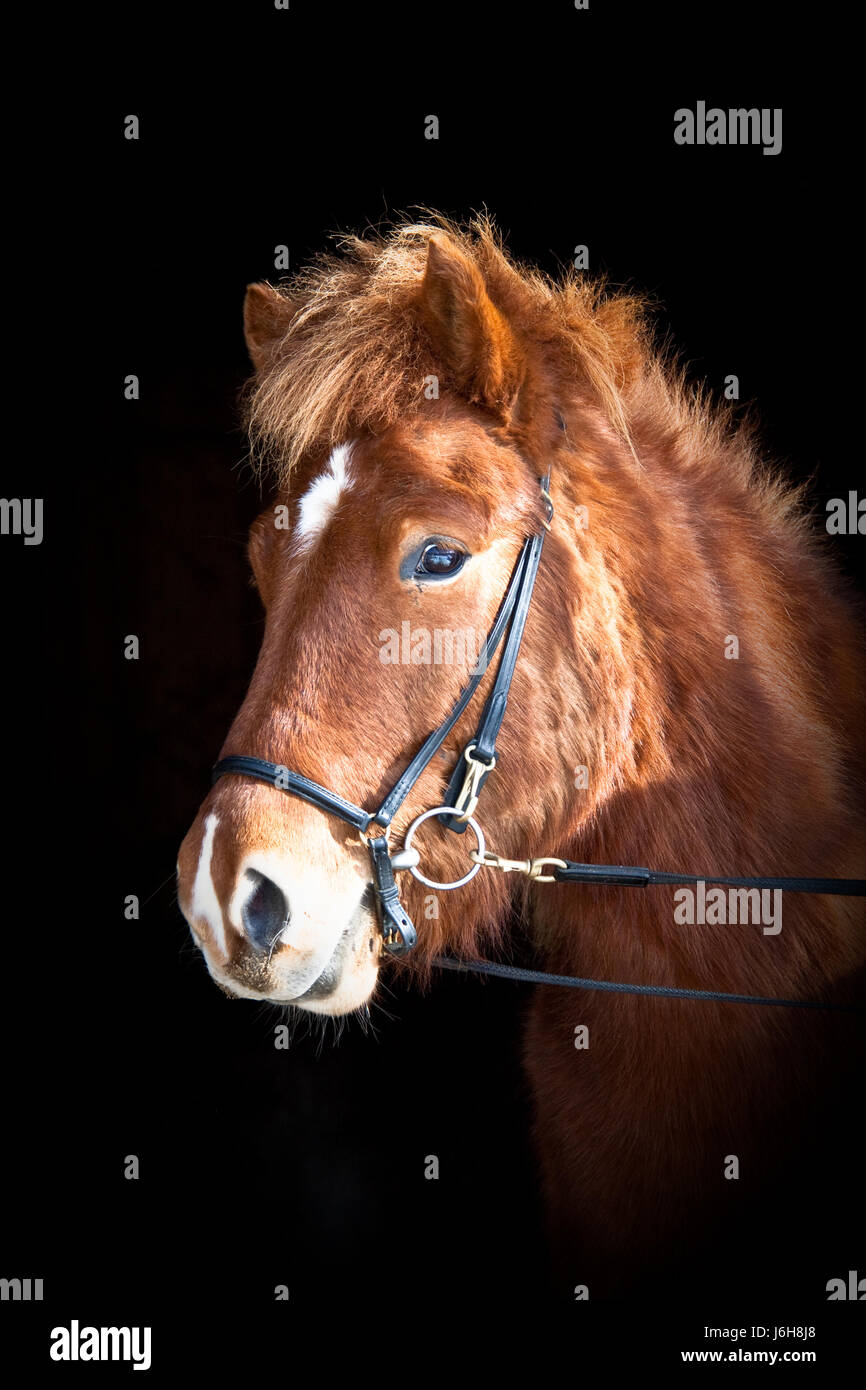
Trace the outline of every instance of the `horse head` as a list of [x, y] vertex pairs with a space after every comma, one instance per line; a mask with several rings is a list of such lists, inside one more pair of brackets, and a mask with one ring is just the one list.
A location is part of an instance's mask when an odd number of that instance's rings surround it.
[[[264, 638], [249, 689], [221, 755], [250, 754], [295, 771], [362, 807], [375, 810], [429, 733], [445, 717], [473, 672], [526, 538], [546, 524], [538, 478], [552, 469], [552, 491], [574, 512], [569, 416], [580, 410], [579, 434], [604, 414], [594, 402], [614, 341], [585, 310], [593, 334], [580, 375], [555, 340], [549, 288], [518, 273], [484, 227], [474, 242], [454, 231], [410, 226], [375, 250], [360, 241], [349, 264], [330, 260], [286, 290], [253, 284], [245, 305], [246, 340], [256, 371], [249, 410], [252, 436], [276, 464], [277, 496], [251, 527], [248, 555], [266, 614]], [[287, 1002], [318, 1013], [345, 1013], [365, 1004], [374, 990], [383, 955], [364, 836], [331, 814], [237, 774], [215, 784], [183, 843], [178, 863], [181, 907], [214, 978], [231, 994]], [[587, 682], [576, 685], [579, 597], [573, 581], [575, 527], [550, 535], [514, 679], [495, 772], [484, 789], [484, 828], [501, 856], [553, 853], [573, 825], [590, 814], [594, 794], [563, 773], [617, 743], [616, 682], [601, 681], [601, 639], [588, 641], [595, 658]], [[414, 965], [422, 971], [443, 947], [469, 951], [500, 933], [516, 887], [487, 872], [446, 899], [404, 875], [403, 900], [420, 927]], [[472, 703], [394, 817], [392, 843], [421, 811], [439, 805], [491, 679], [487, 672]], [[471, 837], [450, 834], [432, 822], [419, 837], [426, 877], [448, 882], [466, 874]], [[609, 709], [597, 708], [604, 688]]]

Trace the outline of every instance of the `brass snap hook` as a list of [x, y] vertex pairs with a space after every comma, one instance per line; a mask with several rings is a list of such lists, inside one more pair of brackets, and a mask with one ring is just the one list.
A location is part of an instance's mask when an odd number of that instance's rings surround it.
[[468, 765], [466, 775], [452, 812], [455, 819], [465, 823], [469, 821], [477, 806], [479, 798], [480, 783], [484, 775], [496, 766], [496, 758], [494, 754], [489, 764], [483, 762], [471, 756], [476, 745], [473, 741], [466, 748], [463, 755]]

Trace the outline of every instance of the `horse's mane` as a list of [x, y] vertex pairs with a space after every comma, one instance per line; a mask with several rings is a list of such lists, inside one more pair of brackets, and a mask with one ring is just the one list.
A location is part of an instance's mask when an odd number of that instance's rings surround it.
[[249, 386], [246, 405], [253, 460], [259, 468], [272, 466], [282, 482], [306, 453], [341, 441], [363, 430], [379, 433], [422, 402], [425, 378], [436, 374], [447, 389], [443, 365], [435, 355], [416, 307], [431, 232], [443, 231], [481, 272], [489, 295], [526, 340], [542, 347], [560, 375], [587, 382], [616, 433], [628, 439], [627, 386], [650, 358], [645, 298], [629, 291], [612, 291], [603, 277], [587, 277], [569, 268], [558, 281], [514, 262], [488, 216], [480, 215], [464, 226], [433, 212], [425, 224], [403, 221], [384, 234], [339, 237], [340, 254], [321, 254], [311, 265], [277, 287], [286, 300], [286, 334], [269, 370]]
[[417, 305], [431, 234], [443, 232], [480, 271], [488, 294], [526, 343], [541, 353], [556, 382], [563, 407], [580, 391], [587, 394], [626, 451], [637, 462], [641, 443], [663, 451], [671, 466], [710, 478], [722, 467], [731, 485], [766, 507], [768, 516], [801, 530], [805, 485], [794, 488], [762, 454], [758, 420], [751, 410], [714, 396], [703, 384], [690, 381], [669, 337], [661, 340], [654, 327], [651, 298], [567, 267], [557, 279], [514, 260], [488, 214], [478, 214], [464, 225], [425, 208], [425, 223], [403, 220], [366, 236], [337, 235], [338, 254], [321, 253], [310, 265], [275, 287], [285, 301], [285, 331], [267, 368], [248, 383], [244, 401], [251, 461], [257, 472], [284, 486], [301, 458], [364, 432], [379, 433], [423, 404], [426, 379], [435, 375], [447, 391], [447, 370], [435, 352]]

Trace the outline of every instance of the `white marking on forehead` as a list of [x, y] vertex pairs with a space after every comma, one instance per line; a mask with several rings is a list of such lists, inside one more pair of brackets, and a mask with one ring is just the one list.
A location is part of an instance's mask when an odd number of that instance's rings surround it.
[[352, 486], [350, 467], [353, 444], [349, 442], [335, 447], [330, 456], [324, 472], [314, 480], [300, 502], [296, 536], [297, 547], [300, 552], [309, 550], [326, 527], [343, 494]]
[[191, 911], [193, 918], [203, 918], [207, 923], [213, 936], [214, 942], [221, 954], [226, 955], [226, 944], [223, 915], [211, 874], [211, 864], [215, 832], [219, 822], [217, 815], [212, 813], [206, 818], [205, 827], [193, 889]]

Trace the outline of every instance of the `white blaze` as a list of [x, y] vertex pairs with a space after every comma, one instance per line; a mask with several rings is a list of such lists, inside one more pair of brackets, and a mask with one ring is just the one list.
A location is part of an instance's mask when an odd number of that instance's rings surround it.
[[324, 472], [314, 480], [300, 502], [296, 537], [298, 550], [302, 552], [309, 550], [326, 527], [343, 494], [351, 485], [350, 466], [352, 447], [352, 442], [335, 447], [330, 456]]

